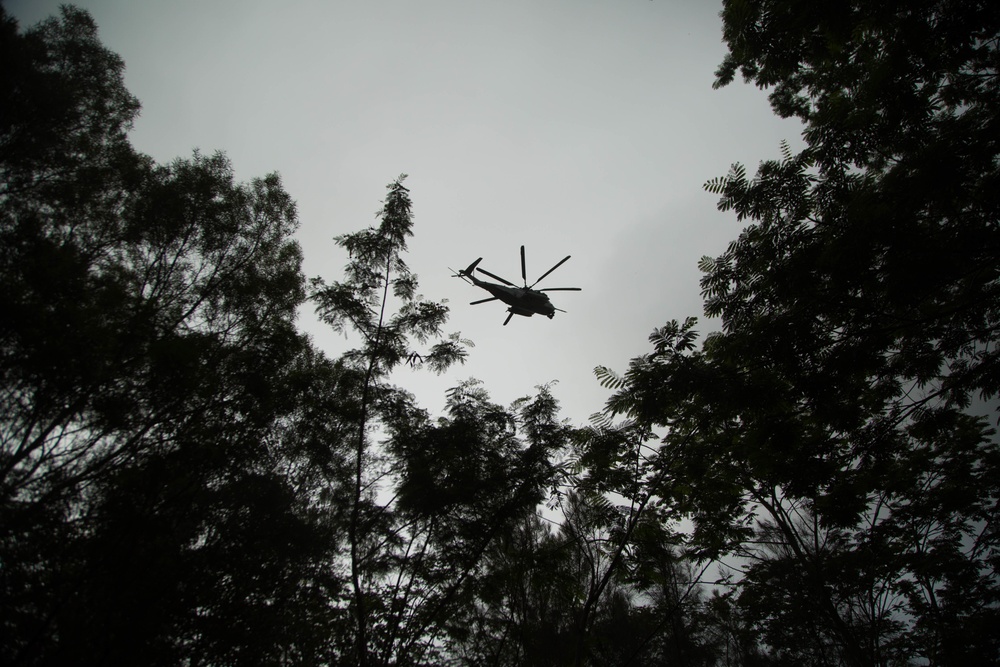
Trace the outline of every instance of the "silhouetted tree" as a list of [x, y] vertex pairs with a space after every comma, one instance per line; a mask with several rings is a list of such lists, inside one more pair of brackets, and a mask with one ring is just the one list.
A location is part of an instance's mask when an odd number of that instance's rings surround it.
[[272, 664], [284, 659], [305, 664], [331, 661], [332, 605], [342, 583], [334, 577], [331, 521], [311, 495], [331, 486], [337, 455], [327, 436], [337, 428], [334, 415], [319, 422], [341, 369], [318, 356], [294, 327], [295, 312], [305, 299], [293, 204], [275, 175], [238, 185], [224, 156], [199, 156], [162, 166], [133, 151], [124, 135], [139, 107], [121, 83], [122, 61], [99, 44], [94, 23], [86, 13], [69, 7], [22, 35], [13, 20], [0, 13], [0, 50], [4, 58], [0, 118], [0, 342], [0, 635], [0, 659], [6, 664]]
[[[313, 298], [322, 319], [337, 330], [358, 336], [362, 347], [346, 353], [341, 360], [354, 378], [353, 474], [348, 537], [354, 639], [350, 658], [358, 664], [432, 664], [438, 660], [439, 640], [491, 544], [518, 519], [534, 511], [552, 477], [551, 454], [563, 446], [566, 429], [556, 422], [557, 405], [547, 390], [506, 410], [489, 402], [486, 392], [469, 382], [450, 391], [445, 416], [433, 422], [408, 393], [389, 383], [389, 372], [404, 364], [440, 372], [465, 357], [465, 342], [456, 334], [439, 338], [448, 310], [445, 304], [424, 300], [417, 293], [418, 281], [401, 258], [412, 230], [411, 199], [402, 177], [389, 184], [377, 226], [335, 239], [350, 255], [343, 282], [313, 281]], [[385, 436], [382, 443], [372, 440], [375, 433]]]
[[523, 517], [490, 546], [472, 592], [449, 624], [449, 649], [466, 665], [508, 666], [530, 664], [543, 666], [567, 664], [575, 653], [575, 617], [581, 596], [583, 577], [569, 544], [555, 535], [552, 529], [535, 513]]
[[139, 104], [122, 86], [122, 61], [99, 44], [93, 20], [83, 11], [65, 7], [59, 15], [22, 34], [4, 13], [0, 22], [4, 60], [0, 117], [0, 301], [3, 305], [0, 410], [0, 658], [6, 664], [437, 664], [449, 621], [467, 597], [488, 549], [535, 508], [553, 481], [552, 457], [568, 436], [548, 390], [501, 409], [473, 382], [450, 392], [447, 416], [433, 421], [405, 391], [388, 383], [389, 372], [404, 364], [441, 371], [464, 357], [466, 343], [456, 335], [436, 341], [448, 308], [416, 296], [417, 282], [401, 258], [412, 227], [409, 194], [400, 179], [390, 184], [377, 226], [336, 239], [351, 255], [343, 283], [313, 282], [311, 296], [325, 322], [359, 337], [361, 347], [330, 361], [295, 330], [295, 313], [308, 297], [294, 234], [296, 208], [275, 174], [240, 185], [222, 154], [159, 165], [133, 150], [125, 137]]
[[[600, 369], [618, 388], [607, 408], [663, 431], [664, 473], [671, 499], [695, 524], [690, 547], [702, 558], [733, 554], [744, 571], [733, 593], [712, 603], [738, 613], [737, 644], [750, 623], [775, 661], [791, 664], [904, 664], [915, 658], [931, 664], [995, 664], [1000, 657], [997, 505], [1000, 494], [1000, 454], [984, 401], [994, 400], [1000, 387], [997, 365], [1000, 269], [1000, 163], [997, 146], [1000, 9], [987, 2], [829, 3], [820, 6], [777, 0], [731, 1], [723, 9], [728, 54], [719, 71], [718, 85], [728, 84], [737, 73], [768, 89], [777, 114], [801, 118], [807, 147], [798, 155], [783, 146], [781, 160], [763, 162], [752, 180], [741, 165], [705, 185], [748, 226], [721, 257], [701, 260], [706, 314], [721, 318], [723, 330], [698, 343], [693, 320], [670, 323], [649, 337], [654, 349], [619, 375]], [[759, 651], [741, 647], [741, 664], [752, 664]]]
[[[620, 510], [603, 497], [586, 497], [572, 491], [563, 501], [564, 518], [558, 526], [538, 516], [527, 516], [491, 546], [466, 604], [457, 611], [449, 629], [449, 650], [467, 665], [653, 665], [666, 664], [715, 665], [707, 624], [700, 624], [702, 599], [698, 576], [677, 557], [669, 538], [647, 522], [633, 532], [625, 555], [618, 552]], [[615, 573], [611, 578], [605, 576], [610, 569]]]

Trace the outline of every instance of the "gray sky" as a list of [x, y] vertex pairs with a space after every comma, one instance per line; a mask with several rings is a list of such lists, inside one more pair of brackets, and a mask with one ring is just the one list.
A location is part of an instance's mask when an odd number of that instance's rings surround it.
[[[277, 170], [298, 205], [305, 274], [338, 280], [346, 259], [331, 237], [370, 226], [388, 183], [405, 171], [414, 202], [415, 232], [407, 259], [428, 299], [448, 299], [453, 312], [448, 328], [476, 342], [468, 363], [441, 377], [407, 372], [396, 379], [434, 413], [444, 405], [444, 390], [471, 376], [481, 379], [496, 401], [504, 404], [552, 380], [566, 418], [580, 424], [608, 398], [591, 373], [596, 364], [624, 370], [629, 359], [648, 350], [649, 331], [669, 320], [702, 315], [696, 264], [701, 255], [718, 255], [742, 228], [733, 215], [720, 213], [701, 185], [739, 161], [753, 169], [760, 160], [778, 157], [781, 139], [798, 146], [799, 124], [773, 116], [764, 93], [741, 82], [714, 92], [713, 73], [726, 51], [721, 41], [720, 3], [691, 0], [398, 0], [314, 1], [214, 0], [80, 0], [97, 21], [102, 41], [126, 60], [126, 84], [144, 105], [131, 137], [136, 148], [163, 162], [201, 152], [227, 152], [241, 181]], [[530, 282], [567, 254], [573, 257], [539, 286], [580, 286], [584, 291], [549, 294], [556, 306], [567, 310], [553, 319], [516, 317], [504, 328], [505, 307], [498, 302], [468, 306], [487, 294], [448, 275], [482, 255], [482, 267], [517, 283], [520, 245], [525, 244]], [[60, 0], [7, 0], [6, 7], [25, 27], [56, 12]], [[349, 345], [305, 313], [300, 323], [322, 349], [335, 356]]]

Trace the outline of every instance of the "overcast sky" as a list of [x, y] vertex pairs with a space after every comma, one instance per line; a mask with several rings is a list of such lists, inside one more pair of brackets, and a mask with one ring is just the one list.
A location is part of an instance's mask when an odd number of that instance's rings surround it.
[[[101, 40], [126, 60], [126, 84], [144, 105], [131, 137], [135, 147], [161, 161], [219, 150], [229, 155], [240, 181], [277, 171], [298, 205], [305, 274], [338, 280], [346, 258], [331, 238], [370, 226], [390, 180], [406, 172], [416, 214], [407, 262], [419, 276], [424, 297], [448, 300], [453, 313], [448, 328], [476, 342], [468, 362], [440, 378], [413, 372], [397, 377], [432, 413], [441, 411], [445, 389], [471, 377], [482, 379], [496, 402], [507, 403], [552, 380], [565, 417], [578, 424], [602, 407], [608, 394], [591, 375], [596, 364], [624, 370], [630, 358], [648, 351], [649, 331], [671, 319], [702, 315], [696, 264], [701, 255], [718, 255], [742, 228], [733, 215], [720, 213], [701, 185], [741, 161], [753, 169], [761, 160], [778, 157], [780, 140], [798, 145], [799, 125], [773, 116], [764, 92], [742, 83], [712, 91], [713, 73], [724, 54], [718, 3], [692, 0], [302, 0], [79, 0], [99, 24]], [[504, 328], [505, 307], [498, 302], [469, 306], [488, 294], [448, 275], [482, 255], [482, 267], [517, 283], [521, 244], [525, 244], [530, 282], [568, 254], [571, 258], [539, 286], [580, 286], [584, 291], [550, 293], [555, 306], [568, 310], [552, 319], [516, 317]], [[8, 0], [5, 7], [26, 27], [56, 12], [60, 0]], [[322, 349], [335, 356], [349, 344], [305, 314], [300, 323]]]

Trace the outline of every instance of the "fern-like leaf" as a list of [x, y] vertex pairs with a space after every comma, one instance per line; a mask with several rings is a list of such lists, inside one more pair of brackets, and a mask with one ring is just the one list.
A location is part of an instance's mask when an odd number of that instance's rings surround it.
[[597, 366], [593, 371], [599, 382], [602, 387], [614, 390], [620, 389], [626, 383], [623, 377], [611, 369], [604, 366]]
[[724, 193], [729, 179], [725, 177], [717, 177], [705, 182], [703, 189], [712, 194], [720, 195]]
[[604, 412], [597, 412], [590, 415], [589, 420], [593, 427], [598, 430], [606, 430], [611, 428], [613, 420], [612, 416]]

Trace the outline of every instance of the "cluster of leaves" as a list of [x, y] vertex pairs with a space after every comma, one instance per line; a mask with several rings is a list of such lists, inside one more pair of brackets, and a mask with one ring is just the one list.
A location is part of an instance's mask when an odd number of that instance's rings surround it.
[[728, 557], [740, 570], [712, 605], [761, 637], [737, 662], [751, 665], [762, 657], [797, 664], [904, 664], [915, 658], [931, 664], [994, 664], [1000, 656], [1000, 533], [996, 532], [1000, 494], [1000, 450], [991, 424], [1000, 381], [997, 371], [1000, 318], [1000, 166], [997, 133], [1000, 92], [1000, 9], [987, 2], [830, 3], [820, 6], [777, 0], [731, 0], [722, 11], [729, 53], [718, 72], [717, 86], [729, 83], [737, 72], [770, 92], [776, 114], [801, 118], [807, 147], [797, 155], [783, 145], [781, 159], [762, 163], [753, 179], [741, 164], [705, 187], [748, 225], [722, 256], [700, 262], [706, 315], [721, 319], [722, 329], [698, 344], [693, 319], [671, 323], [651, 336], [654, 352], [637, 358], [623, 375], [599, 367], [598, 378], [615, 391], [607, 411], [664, 433], [657, 457], [664, 467], [644, 485], [694, 522], [686, 547], [697, 559]]
[[[343, 282], [313, 281], [311, 297], [322, 320], [340, 332], [357, 334], [363, 345], [341, 357], [357, 374], [361, 383], [353, 451], [354, 476], [348, 528], [354, 640], [349, 655], [356, 664], [422, 663], [436, 660], [448, 617], [468, 588], [489, 547], [516, 521], [535, 511], [554, 472], [550, 460], [565, 438], [565, 430], [557, 424], [557, 404], [546, 390], [507, 409], [490, 402], [486, 391], [470, 381], [449, 392], [445, 416], [435, 421], [415, 405], [411, 395], [388, 382], [389, 374], [402, 363], [441, 372], [465, 358], [468, 342], [456, 335], [440, 336], [449, 311], [444, 304], [423, 300], [417, 293], [418, 282], [401, 257], [412, 234], [412, 203], [402, 177], [389, 184], [377, 226], [335, 239], [350, 255]], [[373, 441], [374, 433], [385, 436], [381, 443]], [[422, 351], [415, 345], [431, 345]]]
[[[352, 255], [342, 283], [307, 285], [301, 273], [295, 206], [275, 174], [240, 185], [222, 154], [159, 165], [133, 150], [125, 136], [140, 106], [122, 85], [123, 61], [100, 44], [91, 16], [70, 7], [22, 34], [13, 20], [0, 13], [4, 69], [0, 126], [0, 273], [2, 280], [0, 383], [0, 659], [6, 664], [426, 664], [436, 662], [446, 621], [466, 592], [487, 550], [515, 522], [534, 512], [555, 474], [550, 460], [567, 435], [547, 390], [508, 409], [493, 405], [483, 389], [467, 383], [450, 393], [447, 416], [434, 421], [387, 378], [402, 363], [439, 371], [464, 358], [467, 340], [438, 336], [448, 308], [417, 297], [417, 281], [401, 258], [412, 229], [411, 203], [401, 178], [390, 184], [377, 226], [336, 239]], [[362, 345], [333, 361], [315, 350], [295, 326], [295, 313], [309, 299], [331, 327], [359, 334]]]
[[3, 663], [156, 663], [262, 661], [321, 653], [329, 640], [302, 625], [303, 617], [329, 629], [333, 620], [325, 607], [341, 586], [330, 566], [329, 520], [304, 500], [322, 478], [316, 471], [330, 460], [323, 434], [301, 427], [320, 401], [316, 389], [336, 383], [337, 368], [314, 353], [294, 327], [294, 312], [305, 299], [293, 204], [275, 175], [238, 185], [224, 156], [200, 156], [162, 166], [133, 151], [125, 136], [139, 105], [121, 83], [122, 61], [100, 45], [90, 16], [66, 7], [61, 14], [22, 34], [6, 15], [0, 22], [4, 57], [0, 213], [2, 304], [0, 380], [0, 615]]
[[[742, 76], [770, 90], [775, 112], [804, 121], [806, 149], [762, 164], [752, 179], [741, 164], [705, 185], [747, 227], [719, 258], [702, 258], [704, 308], [723, 328], [701, 340], [694, 317], [665, 324], [623, 374], [599, 366], [597, 380], [615, 393], [588, 428], [568, 427], [548, 386], [504, 408], [473, 380], [449, 391], [445, 414], [434, 419], [389, 378], [402, 365], [442, 372], [465, 358], [468, 341], [443, 333], [448, 307], [422, 298], [403, 256], [412, 230], [412, 202], [402, 177], [390, 183], [375, 226], [335, 239], [350, 256], [342, 281], [303, 280], [294, 205], [275, 174], [240, 185], [221, 154], [159, 165], [133, 150], [125, 137], [139, 105], [121, 84], [122, 61], [99, 44], [91, 17], [72, 8], [24, 33], [0, 10], [0, 278], [0, 631], [4, 664], [194, 664], [745, 665], [996, 664], [1000, 621], [1000, 451], [990, 420], [1000, 384], [997, 332], [1000, 328], [1000, 164], [998, 146], [1000, 12], [993, 3], [938, 0], [878, 5], [847, 1], [819, 6], [781, 0], [728, 0], [722, 14], [729, 53], [718, 71], [717, 86]], [[295, 329], [294, 315], [305, 302], [359, 346], [329, 360]], [[720, 579], [704, 582], [709, 567], [722, 567]]]

